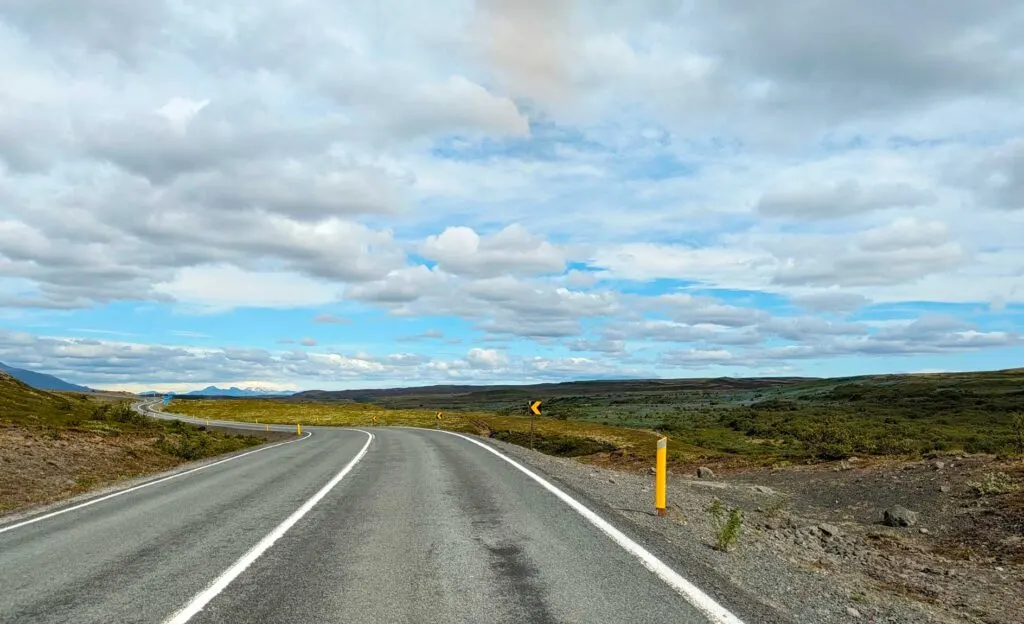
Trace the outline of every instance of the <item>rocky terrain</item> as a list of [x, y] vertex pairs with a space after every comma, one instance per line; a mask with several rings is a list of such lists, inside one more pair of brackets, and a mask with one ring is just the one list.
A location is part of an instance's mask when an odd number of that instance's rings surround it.
[[[1024, 589], [1024, 462], [999, 460], [991, 456], [955, 454], [916, 461], [851, 458], [842, 462], [733, 471], [716, 475], [713, 470], [669, 475], [669, 516], [660, 519], [653, 513], [653, 477], [647, 472], [627, 471], [548, 456], [492, 440], [511, 456], [521, 459], [568, 487], [587, 496], [644, 531], [650, 531], [717, 570], [799, 622], [931, 622], [1024, 623], [1020, 599]], [[732, 509], [740, 510], [743, 520], [735, 542], [724, 551], [716, 548], [727, 516]]]

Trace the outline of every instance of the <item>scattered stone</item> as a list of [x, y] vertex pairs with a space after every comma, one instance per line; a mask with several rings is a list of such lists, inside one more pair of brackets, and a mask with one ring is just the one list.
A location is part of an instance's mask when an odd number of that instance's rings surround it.
[[656, 473], [656, 468], [654, 467], [649, 467], [648, 470], [648, 474], [651, 475], [655, 475]]
[[884, 511], [884, 523], [889, 526], [898, 527], [909, 527], [915, 525], [918, 519], [918, 513], [897, 505]]
[[756, 492], [769, 495], [775, 494], [775, 491], [771, 488], [766, 486], [760, 485], [754, 485], [751, 489]]
[[948, 485], [941, 485], [939, 489], [941, 493], [948, 493], [951, 491], [951, 487]]
[[841, 531], [835, 526], [830, 524], [824, 523], [818, 525], [818, 529], [827, 537], [838, 537], [841, 535]]
[[923, 528], [923, 527], [919, 529], [919, 532], [922, 534], [929, 534], [929, 530], [927, 528]]
[[608, 480], [610, 484], [611, 482], [612, 484], [616, 483], [616, 481], [615, 479], [610, 477]]
[[701, 466], [697, 470], [697, 477], [703, 479], [710, 479], [715, 477], [714, 472], [710, 468]]
[[855, 608], [849, 605], [846, 609], [846, 613], [850, 616], [854, 618], [862, 618], [861, 613]]
[[994, 569], [996, 569], [996, 571], [1003, 572], [1005, 571], [1004, 567], [998, 566]]
[[851, 457], [846, 460], [846, 461], [850, 463], [856, 463], [861, 461], [861, 459], [857, 457]]
[[936, 470], [940, 470], [944, 469], [946, 465], [945, 462], [941, 461], [937, 461], [933, 464]]

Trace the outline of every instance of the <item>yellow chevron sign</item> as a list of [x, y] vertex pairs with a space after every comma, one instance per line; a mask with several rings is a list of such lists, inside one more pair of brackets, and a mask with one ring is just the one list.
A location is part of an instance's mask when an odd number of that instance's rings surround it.
[[530, 404], [530, 409], [536, 416], [541, 414], [539, 407], [542, 401], [538, 400], [534, 401]]

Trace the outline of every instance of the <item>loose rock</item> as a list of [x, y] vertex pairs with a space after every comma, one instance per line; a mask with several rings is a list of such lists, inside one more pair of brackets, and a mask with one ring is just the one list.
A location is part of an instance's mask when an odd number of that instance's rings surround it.
[[948, 493], [951, 491], [951, 487], [948, 485], [941, 485], [939, 489], [940, 489], [940, 492], [944, 493]]
[[897, 505], [885, 510], [883, 520], [886, 525], [896, 527], [909, 527], [915, 525], [918, 519], [918, 513]]
[[651, 475], [655, 475], [656, 473], [656, 468], [654, 467], [649, 467], [648, 470], [648, 474]]
[[937, 461], [933, 464], [936, 470], [940, 470], [944, 469], [946, 465], [945, 462], [941, 461]]
[[827, 537], [837, 537], [841, 535], [841, 531], [835, 526], [827, 523], [823, 523], [818, 525], [818, 529]]
[[766, 486], [760, 485], [754, 485], [751, 489], [756, 492], [763, 494], [769, 494], [767, 495], [775, 494], [775, 491], [771, 488]]
[[708, 479], [716, 477], [714, 473], [710, 468], [701, 466], [697, 470], [697, 477], [703, 479]]
[[849, 605], [846, 609], [847, 614], [851, 617], [858, 618], [862, 617], [860, 612], [855, 608]]

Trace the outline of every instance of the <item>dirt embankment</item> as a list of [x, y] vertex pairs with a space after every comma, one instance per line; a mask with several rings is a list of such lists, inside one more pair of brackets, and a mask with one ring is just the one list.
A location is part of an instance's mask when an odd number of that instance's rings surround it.
[[[83, 431], [73, 428], [45, 429], [15, 425], [0, 425], [0, 514], [23, 510], [77, 495], [124, 480], [169, 469], [187, 460], [159, 448], [160, 431], [126, 430], [112, 436], [110, 432]], [[294, 436], [286, 433], [274, 432], [267, 433], [228, 428], [215, 428], [225, 434], [255, 436], [272, 441]]]

